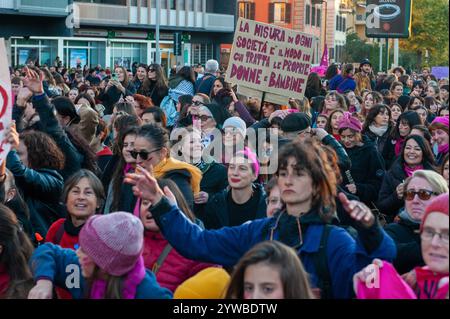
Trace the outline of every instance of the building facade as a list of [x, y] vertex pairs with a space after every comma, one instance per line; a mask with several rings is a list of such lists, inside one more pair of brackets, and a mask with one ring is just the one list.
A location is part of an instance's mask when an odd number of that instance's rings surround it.
[[347, 1], [343, 0], [238, 0], [238, 15], [246, 18], [290, 28], [316, 36], [317, 42], [313, 63], [319, 63], [326, 42], [329, 52], [330, 61], [340, 61], [342, 54], [343, 48], [346, 42], [346, 34], [348, 30], [347, 20], [352, 11]]
[[[95, 66], [99, 64], [108, 67], [120, 65], [130, 68], [134, 62], [151, 64], [155, 60], [156, 46], [155, 36], [156, 14], [156, 0], [81, 0], [77, 1], [67, 0], [0, 0], [0, 21], [8, 21], [5, 27], [1, 27], [0, 36], [7, 37], [11, 53], [10, 60], [12, 65], [17, 66], [25, 64], [29, 60], [38, 60], [41, 65], [45, 64], [50, 65], [58, 55], [66, 66], [75, 66], [80, 60], [83, 65]], [[235, 25], [236, 4], [232, 1], [204, 0], [161, 0], [160, 21], [160, 44], [162, 63], [167, 71], [175, 64], [203, 64], [210, 58], [221, 59], [221, 45], [232, 43]], [[175, 57], [174, 46], [175, 33], [181, 33], [183, 41], [180, 55]], [[41, 28], [47, 24], [50, 15], [56, 21], [51, 28]], [[23, 27], [24, 21], [33, 20], [27, 26]], [[79, 20], [71, 19], [79, 15]]]

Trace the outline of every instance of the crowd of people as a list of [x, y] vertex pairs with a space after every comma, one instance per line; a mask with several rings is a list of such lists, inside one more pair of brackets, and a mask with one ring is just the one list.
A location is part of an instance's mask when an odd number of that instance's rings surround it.
[[[219, 299], [314, 299], [385, 298], [434, 299], [448, 298], [449, 166], [449, 82], [447, 78], [436, 79], [427, 68], [408, 74], [401, 66], [375, 76], [370, 60], [363, 60], [356, 71], [353, 64], [331, 64], [324, 79], [314, 72], [308, 76], [304, 99], [290, 99], [286, 106], [242, 95], [220, 74], [218, 61], [210, 60], [205, 65], [178, 67], [168, 80], [160, 64], [136, 65], [130, 70], [118, 65], [113, 70], [99, 66], [67, 69], [60, 64], [40, 67], [33, 65], [10, 69], [13, 99], [12, 124], [5, 129], [5, 142], [12, 146], [0, 169], [0, 298], [70, 299], [87, 298], [95, 299], [186, 298]], [[373, 267], [378, 268], [379, 284], [374, 290], [368, 283]]]

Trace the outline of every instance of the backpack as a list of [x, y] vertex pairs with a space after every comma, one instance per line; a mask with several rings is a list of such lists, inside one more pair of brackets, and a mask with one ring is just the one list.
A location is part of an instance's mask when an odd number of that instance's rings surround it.
[[321, 238], [319, 249], [313, 256], [313, 260], [317, 275], [318, 279], [317, 288], [320, 289], [320, 299], [332, 299], [332, 282], [330, 272], [328, 266], [328, 262], [326, 250], [328, 241], [329, 235], [333, 227], [332, 225], [325, 224], [324, 227]]
[[176, 109], [176, 101], [169, 95], [165, 97], [164, 98], [160, 105], [160, 107], [164, 112], [166, 116], [167, 120], [167, 127], [172, 127], [176, 124], [177, 116], [178, 118], [178, 113]]

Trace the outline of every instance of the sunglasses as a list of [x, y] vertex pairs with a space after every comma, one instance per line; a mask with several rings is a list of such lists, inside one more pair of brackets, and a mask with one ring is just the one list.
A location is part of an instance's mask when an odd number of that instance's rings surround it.
[[138, 155], [141, 159], [146, 160], [148, 160], [150, 154], [151, 154], [157, 151], [161, 150], [161, 148], [157, 148], [159, 149], [155, 149], [148, 152], [149, 151], [130, 151], [130, 156], [131, 154], [132, 158], [137, 159]]
[[196, 115], [192, 115], [192, 117], [194, 120], [198, 120], [201, 119], [199, 120], [206, 122], [204, 121], [208, 121], [206, 120], [213, 118], [210, 116], [204, 115], [200, 116]]
[[200, 106], [205, 105], [205, 104], [199, 101], [196, 101], [191, 104], [194, 106]]
[[149, 72], [155, 72], [157, 70], [153, 69], [149, 69]]
[[428, 200], [430, 199], [432, 195], [438, 195], [438, 193], [431, 191], [422, 189], [418, 191], [417, 192], [413, 190], [409, 190], [405, 191], [404, 195], [406, 200], [408, 201], [412, 201], [415, 197], [417, 194], [420, 200]]

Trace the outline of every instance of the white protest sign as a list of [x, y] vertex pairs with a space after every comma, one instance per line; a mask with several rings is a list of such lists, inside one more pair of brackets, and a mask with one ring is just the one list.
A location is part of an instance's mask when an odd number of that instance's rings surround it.
[[282, 100], [287, 104], [289, 98], [303, 98], [307, 80], [310, 71], [315, 43], [315, 36], [276, 26], [240, 18], [237, 25], [231, 54], [226, 76], [226, 80], [230, 83], [267, 93], [265, 100], [279, 104]]
[[8, 66], [5, 43], [3, 38], [0, 38], [0, 164], [5, 160], [9, 152], [10, 148], [10, 144], [4, 142], [5, 136], [5, 130], [10, 126], [12, 118], [12, 94], [11, 87], [10, 74]]

